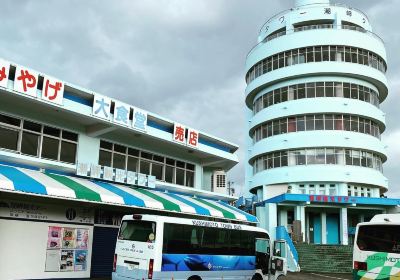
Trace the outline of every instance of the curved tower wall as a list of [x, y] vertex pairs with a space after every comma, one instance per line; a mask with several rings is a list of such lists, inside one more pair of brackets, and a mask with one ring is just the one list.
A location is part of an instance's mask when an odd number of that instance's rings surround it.
[[386, 74], [386, 51], [382, 40], [373, 32], [367, 16], [359, 10], [342, 5], [329, 4], [327, 0], [297, 0], [295, 8], [283, 12], [268, 20], [259, 31], [258, 43], [249, 53], [246, 60], [246, 111], [248, 123], [246, 181], [249, 191], [258, 195], [263, 200], [284, 192], [299, 193], [362, 196], [378, 197], [388, 189], [388, 180], [383, 176], [382, 165], [387, 159], [385, 148], [380, 138], [385, 129], [385, 115], [380, 106], [387, 96], [388, 92]]

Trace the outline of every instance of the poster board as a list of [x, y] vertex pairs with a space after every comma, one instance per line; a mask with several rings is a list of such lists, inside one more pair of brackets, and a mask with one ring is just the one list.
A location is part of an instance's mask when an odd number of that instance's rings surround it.
[[59, 227], [49, 226], [47, 236], [47, 244], [45, 270], [47, 272], [63, 272], [86, 271], [87, 267], [88, 246], [89, 240], [89, 229], [85, 228]]

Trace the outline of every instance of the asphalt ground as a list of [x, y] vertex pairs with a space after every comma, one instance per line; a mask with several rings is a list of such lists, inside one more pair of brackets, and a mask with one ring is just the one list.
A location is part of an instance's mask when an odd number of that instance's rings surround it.
[[[288, 273], [288, 275], [280, 280], [351, 280], [353, 279], [351, 274], [326, 274], [320, 273], [322, 274], [316, 273], [309, 273], [302, 272], [298, 273]], [[111, 280], [111, 278], [95, 278], [95, 280]]]
[[336, 274], [316, 273], [309, 273], [302, 272], [298, 273], [288, 273], [288, 275], [281, 280], [352, 280], [352, 274]]

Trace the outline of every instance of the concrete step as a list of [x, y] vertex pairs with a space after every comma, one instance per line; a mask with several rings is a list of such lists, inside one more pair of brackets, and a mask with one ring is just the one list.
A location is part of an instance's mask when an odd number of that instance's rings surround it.
[[295, 246], [299, 256], [299, 264], [302, 271], [311, 272], [338, 273], [347, 273], [352, 271], [352, 246], [332, 245], [325, 245], [303, 244], [295, 244]]

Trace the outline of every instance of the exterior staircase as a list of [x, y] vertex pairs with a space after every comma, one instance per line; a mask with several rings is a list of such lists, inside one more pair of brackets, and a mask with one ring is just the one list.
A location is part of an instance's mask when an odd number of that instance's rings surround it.
[[335, 245], [317, 245], [311, 244], [299, 243], [294, 245], [295, 246], [299, 256], [299, 263], [301, 271], [310, 272], [338, 273], [352, 273], [352, 256], [353, 246]]

